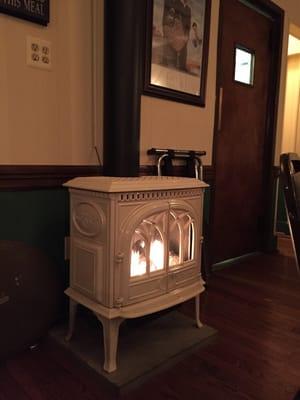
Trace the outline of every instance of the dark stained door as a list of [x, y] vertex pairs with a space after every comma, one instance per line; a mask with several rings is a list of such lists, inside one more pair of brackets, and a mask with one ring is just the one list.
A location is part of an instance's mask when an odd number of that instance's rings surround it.
[[[272, 84], [270, 77], [272, 54], [271, 38], [272, 34], [272, 20], [267, 16], [237, 0], [221, 0], [220, 9], [221, 30], [219, 38], [219, 54], [218, 59], [219, 67], [217, 87], [219, 91], [214, 149], [214, 162], [216, 174], [212, 216], [211, 247], [212, 264], [261, 250], [263, 246], [264, 224], [267, 208], [266, 187], [270, 171], [268, 129], [268, 105], [270, 89]], [[249, 84], [238, 82], [234, 80], [235, 62], [235, 50], [236, 46], [254, 55], [253, 68], [253, 82]]]

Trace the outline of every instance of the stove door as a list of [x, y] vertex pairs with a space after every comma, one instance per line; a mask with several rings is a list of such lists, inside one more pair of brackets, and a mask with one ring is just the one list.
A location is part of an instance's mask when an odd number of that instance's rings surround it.
[[199, 219], [193, 211], [184, 204], [176, 203], [171, 206], [169, 214], [169, 243], [168, 278], [167, 283], [168, 291], [171, 291], [181, 287], [187, 286], [199, 280], [200, 270], [200, 259], [199, 242], [201, 242], [199, 227]]
[[200, 221], [199, 198], [192, 201], [176, 200], [161, 202], [159, 208], [157, 202], [141, 207], [129, 216], [124, 223], [124, 228], [120, 230], [125, 233], [120, 238], [120, 253], [124, 255], [123, 263], [118, 281], [120, 290], [119, 301], [122, 305], [140, 302], [151, 298], [160, 296], [174, 290], [194, 283], [200, 279]]

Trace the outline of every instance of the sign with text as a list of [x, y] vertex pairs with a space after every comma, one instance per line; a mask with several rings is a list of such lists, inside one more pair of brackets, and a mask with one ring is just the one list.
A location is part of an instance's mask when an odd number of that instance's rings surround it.
[[15, 17], [23, 19], [46, 26], [49, 21], [49, 6], [50, 0], [0, 0], [0, 12], [11, 15]]

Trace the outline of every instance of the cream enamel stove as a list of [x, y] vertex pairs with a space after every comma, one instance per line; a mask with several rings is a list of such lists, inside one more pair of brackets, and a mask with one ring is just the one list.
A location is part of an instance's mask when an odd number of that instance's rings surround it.
[[199, 317], [199, 295], [204, 289], [204, 283], [200, 274], [201, 261], [203, 193], [206, 184], [196, 179], [171, 177], [152, 176], [134, 178], [88, 177], [74, 179], [64, 184], [69, 188], [71, 200], [70, 285], [66, 292], [70, 299], [70, 318], [67, 339], [71, 339], [74, 327], [76, 308], [78, 303], [93, 311], [103, 326], [105, 360], [104, 371], [111, 372], [116, 370], [116, 360], [119, 326], [124, 319], [138, 317], [165, 309], [195, 297], [196, 301], [196, 321], [199, 328], [202, 326]]

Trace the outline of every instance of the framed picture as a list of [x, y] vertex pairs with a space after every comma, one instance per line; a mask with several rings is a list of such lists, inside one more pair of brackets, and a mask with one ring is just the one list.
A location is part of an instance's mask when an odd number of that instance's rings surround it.
[[205, 107], [205, 96], [209, 37], [210, 13], [211, 4], [210, 0], [147, 0], [147, 24], [144, 93], [167, 99]]
[[50, 0], [0, 0], [0, 13], [7, 14], [21, 19], [26, 20], [42, 25], [46, 26], [49, 22], [49, 6]]

